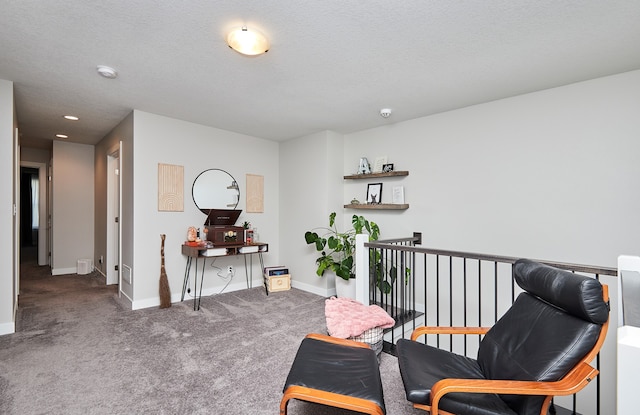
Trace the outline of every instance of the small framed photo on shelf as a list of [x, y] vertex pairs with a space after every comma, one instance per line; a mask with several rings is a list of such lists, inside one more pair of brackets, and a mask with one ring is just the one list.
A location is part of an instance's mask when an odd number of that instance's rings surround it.
[[392, 172], [394, 169], [394, 164], [392, 163], [388, 163], [390, 164], [384, 164], [382, 167], [382, 172]]
[[375, 158], [374, 166], [373, 167], [372, 172], [377, 173], [378, 173], [382, 172], [383, 167], [387, 162], [387, 156], [379, 156]]
[[392, 190], [392, 203], [395, 204], [403, 204], [405, 203], [404, 192], [404, 187], [402, 186], [394, 186]]
[[367, 204], [379, 204], [381, 201], [382, 183], [368, 183], [366, 202], [367, 200]]

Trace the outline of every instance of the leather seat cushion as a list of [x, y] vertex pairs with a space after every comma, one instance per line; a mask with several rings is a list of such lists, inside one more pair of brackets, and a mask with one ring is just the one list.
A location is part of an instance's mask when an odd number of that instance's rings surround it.
[[[398, 360], [400, 371], [405, 388], [407, 400], [415, 403], [429, 405], [431, 388], [437, 381], [447, 378], [478, 379], [485, 379], [476, 360], [423, 344], [405, 339], [397, 341]], [[439, 408], [456, 414], [475, 415], [517, 415], [497, 394], [479, 394], [453, 393], [445, 395], [440, 401]]]
[[293, 385], [301, 386], [342, 395], [355, 397], [375, 402], [384, 412], [385, 410], [382, 385], [376, 353], [371, 349], [334, 344], [311, 338], [305, 338], [302, 342], [293, 363], [285, 384], [284, 390]]

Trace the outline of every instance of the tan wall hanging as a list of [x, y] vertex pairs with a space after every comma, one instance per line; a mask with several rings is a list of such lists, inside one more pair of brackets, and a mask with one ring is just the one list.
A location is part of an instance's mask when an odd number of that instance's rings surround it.
[[246, 177], [246, 191], [247, 195], [246, 204], [246, 211], [249, 213], [264, 213], [264, 177], [259, 175], [247, 174]]
[[184, 211], [184, 166], [166, 164], [158, 163], [158, 211], [180, 212]]

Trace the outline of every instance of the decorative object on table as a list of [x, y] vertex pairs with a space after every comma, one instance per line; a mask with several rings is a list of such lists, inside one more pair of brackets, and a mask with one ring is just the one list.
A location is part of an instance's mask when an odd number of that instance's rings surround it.
[[246, 206], [246, 211], [250, 213], [260, 213], [264, 212], [264, 177], [260, 175], [250, 174], [246, 174], [247, 193]]
[[360, 160], [358, 172], [358, 174], [367, 174], [371, 173], [370, 167], [368, 161], [366, 157], [362, 157]]
[[384, 164], [382, 167], [382, 172], [390, 172], [394, 171], [394, 164], [392, 163], [388, 163], [390, 164]]
[[[335, 223], [336, 213], [332, 212], [329, 216], [329, 227], [317, 228], [313, 230], [305, 232], [305, 240], [308, 245], [313, 244], [317, 252], [321, 252], [321, 256], [316, 259], [317, 268], [316, 274], [321, 277], [327, 270], [335, 272], [336, 275], [344, 280], [355, 278], [354, 260], [355, 246], [355, 238], [356, 234], [368, 233], [369, 237], [369, 241], [377, 240], [380, 233], [378, 225], [374, 222], [370, 222], [362, 216], [352, 215], [352, 228], [343, 232], [339, 232]], [[323, 231], [322, 237], [314, 230], [319, 230]]]
[[244, 240], [246, 244], [250, 244], [254, 241], [253, 238], [253, 232], [251, 229], [251, 223], [247, 221], [242, 222], [242, 227], [244, 230]]
[[199, 246], [204, 246], [207, 236], [207, 229], [203, 227], [202, 235], [200, 229], [193, 226], [188, 228], [187, 235], [187, 239], [185, 243], [186, 245], [194, 247]]
[[383, 165], [387, 163], [387, 156], [379, 156], [375, 159], [372, 171], [375, 173], [379, 173], [383, 171]]
[[350, 202], [352, 204], [360, 204], [360, 202], [357, 198], [353, 198]]
[[180, 212], [184, 211], [184, 168], [183, 166], [158, 163], [158, 211], [176, 212]]
[[196, 227], [192, 226], [191, 225], [188, 229], [187, 236], [187, 241], [190, 242], [195, 242], [197, 238], [197, 231]]
[[392, 190], [392, 203], [395, 204], [403, 204], [405, 203], [404, 194], [404, 186], [394, 186]]
[[366, 199], [368, 204], [377, 204], [381, 203], [382, 187], [382, 183], [369, 183], [367, 189], [367, 194]]
[[160, 308], [167, 308], [171, 307], [171, 294], [165, 267], [164, 248], [166, 235], [161, 233], [161, 265], [159, 285]]
[[205, 227], [207, 231], [206, 236], [208, 241], [212, 242], [214, 246], [233, 245], [243, 245], [245, 242], [245, 230], [243, 227], [234, 225], [242, 211], [236, 209], [232, 210], [228, 209], [211, 209], [208, 215]]

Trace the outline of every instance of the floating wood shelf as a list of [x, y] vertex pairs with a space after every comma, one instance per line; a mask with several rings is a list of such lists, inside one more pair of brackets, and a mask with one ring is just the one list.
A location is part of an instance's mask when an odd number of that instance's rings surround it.
[[409, 204], [391, 204], [382, 203], [378, 204], [350, 204], [344, 205], [344, 208], [355, 209], [383, 210], [405, 210], [409, 208]]
[[392, 171], [390, 172], [384, 172], [376, 173], [362, 174], [348, 175], [344, 176], [344, 179], [362, 179], [379, 178], [386, 177], [405, 176], [409, 175], [409, 171]]

